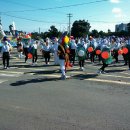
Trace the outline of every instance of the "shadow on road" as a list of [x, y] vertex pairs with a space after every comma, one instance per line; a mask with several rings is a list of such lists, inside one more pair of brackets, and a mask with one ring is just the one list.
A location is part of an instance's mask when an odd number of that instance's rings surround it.
[[38, 79], [34, 78], [36, 79], [29, 79], [16, 81], [15, 83], [12, 83], [9, 85], [14, 86], [21, 86], [26, 84], [35, 83], [45, 82], [50, 81], [56, 81], [61, 79], [59, 78], [36, 78]]
[[[53, 77], [45, 77], [43, 78], [39, 78], [35, 79], [37, 78], [22, 80], [17, 81], [14, 83], [9, 84], [12, 86], [20, 86], [32, 83], [48, 82], [53, 81], [61, 81], [61, 78]], [[62, 81], [65, 81], [69, 79], [75, 79], [82, 80], [90, 78], [93, 78], [99, 75], [97, 74], [85, 74], [87, 75], [81, 74], [77, 74], [79, 75], [74, 75], [70, 77], [65, 80]]]

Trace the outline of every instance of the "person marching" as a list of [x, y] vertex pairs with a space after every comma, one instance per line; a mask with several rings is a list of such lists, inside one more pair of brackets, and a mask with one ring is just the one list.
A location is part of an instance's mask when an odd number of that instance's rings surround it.
[[[9, 67], [10, 53], [10, 47], [9, 42], [8, 42], [6, 37], [4, 37], [3, 40], [2, 53], [3, 61], [3, 65], [4, 69], [8, 69]], [[7, 63], [7, 64], [6, 65], [6, 63]]]
[[[125, 63], [124, 64], [125, 67], [128, 63], [128, 53], [124, 53], [122, 55]], [[122, 50], [124, 47], [125, 49], [127, 45], [130, 44], [128, 38], [126, 40], [125, 38], [122, 42]]]
[[29, 47], [30, 42], [30, 38], [24, 38], [22, 39], [23, 45], [23, 50], [25, 57], [25, 63], [26, 63], [28, 59]]
[[73, 62], [73, 66], [75, 62], [76, 51], [77, 45], [73, 37], [69, 37], [71, 38], [70, 43], [70, 62]]
[[116, 38], [112, 38], [112, 41], [114, 45], [113, 52], [113, 56], [115, 59], [115, 63], [118, 63], [118, 52], [120, 45], [119, 39], [118, 41]]
[[105, 72], [105, 68], [109, 66], [108, 65], [112, 63], [111, 48], [112, 50], [114, 46], [113, 43], [110, 45], [109, 46], [109, 42], [104, 42], [104, 43], [101, 47], [101, 53], [102, 51], [101, 55], [102, 59], [102, 63], [103, 63], [101, 68], [97, 71], [97, 73], [102, 74], [106, 73]]
[[38, 45], [38, 41], [34, 41], [33, 45], [32, 46], [32, 65], [36, 65], [37, 63], [37, 57], [38, 59], [37, 51]]
[[46, 38], [46, 40], [45, 44], [42, 48], [42, 49], [44, 52], [45, 64], [48, 65], [49, 65], [50, 60], [51, 46], [49, 44], [49, 38]]
[[86, 49], [83, 43], [83, 42], [77, 44], [77, 49], [76, 53], [79, 61], [80, 70], [82, 70], [83, 72], [84, 68], [84, 65], [86, 57]]
[[65, 58], [66, 54], [65, 49], [65, 45], [63, 41], [59, 44], [58, 49], [58, 51], [57, 51], [59, 58], [60, 69], [62, 74], [61, 77], [61, 79], [65, 80], [66, 79], [66, 75], [65, 62]]
[[126, 47], [128, 50], [127, 57], [128, 55], [128, 66], [130, 71], [130, 37], [128, 37], [128, 41]]
[[90, 37], [90, 42], [88, 47], [92, 47], [93, 50], [90, 52], [90, 57], [91, 63], [94, 63], [95, 59], [95, 49], [97, 45], [96, 41], [91, 35]]
[[54, 40], [53, 50], [54, 52], [54, 65], [58, 65], [59, 63], [59, 56], [57, 54], [58, 48], [59, 42], [58, 44], [58, 39], [56, 37]]
[[20, 37], [18, 38], [17, 39], [17, 45], [18, 57], [21, 59], [23, 55], [22, 56], [23, 51], [23, 47], [22, 38]]

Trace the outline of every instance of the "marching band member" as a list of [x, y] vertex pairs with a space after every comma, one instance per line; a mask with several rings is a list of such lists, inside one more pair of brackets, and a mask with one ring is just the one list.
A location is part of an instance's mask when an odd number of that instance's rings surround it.
[[84, 65], [86, 57], [86, 50], [84, 44], [80, 43], [80, 45], [78, 42], [77, 47], [77, 51], [76, 51], [79, 63], [80, 69], [81, 70], [83, 71], [84, 69]]
[[59, 42], [58, 44], [58, 39], [56, 37], [54, 40], [53, 50], [54, 52], [54, 65], [58, 65], [59, 63], [59, 58], [57, 54], [58, 48]]
[[48, 65], [49, 65], [50, 59], [51, 47], [49, 43], [50, 42], [49, 38], [46, 38], [46, 40], [45, 44], [42, 48], [42, 49], [44, 52], [45, 64]]
[[97, 43], [95, 39], [91, 36], [90, 37], [90, 42], [88, 47], [92, 47], [93, 49], [90, 53], [90, 57], [91, 63], [95, 63], [94, 62], [95, 58], [94, 60], [95, 56], [95, 48], [97, 47]]
[[104, 74], [105, 73], [105, 69], [108, 65], [112, 63], [111, 48], [112, 50], [114, 45], [113, 44], [111, 45], [110, 46], [109, 42], [105, 42], [101, 47], [101, 51], [102, 51], [101, 55], [102, 57], [102, 61], [103, 65], [102, 66], [98, 71], [97, 73]]
[[75, 62], [76, 51], [77, 45], [74, 39], [71, 39], [70, 44], [70, 62], [73, 62], [73, 66]]
[[34, 41], [33, 45], [32, 46], [32, 65], [38, 64], [37, 63], [38, 55], [37, 54], [38, 42], [39, 41]]
[[66, 75], [65, 64], [66, 53], [65, 50], [65, 46], [64, 42], [61, 42], [58, 47], [58, 51], [57, 51], [59, 58], [60, 69], [62, 74], [61, 77], [61, 79], [65, 80], [66, 79]]
[[[3, 38], [3, 44], [2, 49], [3, 57], [2, 55], [3, 59], [3, 65], [4, 69], [8, 69], [9, 67], [10, 53], [10, 47], [9, 42], [8, 42], [6, 37]], [[5, 62], [7, 62], [7, 66], [6, 63]]]
[[29, 47], [30, 42], [30, 38], [24, 38], [22, 39], [23, 45], [23, 50], [25, 57], [25, 63], [26, 63], [28, 59]]

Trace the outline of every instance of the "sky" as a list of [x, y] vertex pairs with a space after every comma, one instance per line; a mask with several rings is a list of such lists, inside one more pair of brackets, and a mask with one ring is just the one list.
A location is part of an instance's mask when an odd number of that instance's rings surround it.
[[58, 30], [62, 31], [66, 31], [68, 28], [69, 23], [69, 19], [68, 14], [71, 14], [72, 17], [70, 18], [71, 24], [72, 27], [73, 22], [77, 20], [84, 20], [89, 22], [91, 26], [91, 27], [90, 31], [94, 29], [101, 31], [107, 32], [109, 28], [111, 31], [115, 31], [115, 25], [117, 24], [130, 22], [130, 9], [129, 11], [130, 4], [130, 0], [24, 0], [20, 1], [16, 0], [0, 0], [0, 16], [2, 21], [3, 29], [5, 30], [9, 30], [9, 25], [11, 25], [14, 20], [16, 28], [16, 29], [20, 31], [20, 30], [28, 32], [39, 32], [39, 28], [41, 33], [49, 30], [50, 26], [54, 25]]

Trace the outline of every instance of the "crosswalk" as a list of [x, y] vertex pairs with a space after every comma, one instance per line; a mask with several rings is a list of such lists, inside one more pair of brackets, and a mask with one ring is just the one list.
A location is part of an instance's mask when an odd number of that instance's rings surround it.
[[[74, 66], [73, 68], [68, 71], [67, 72], [67, 78], [70, 79], [75, 79], [79, 80], [81, 79], [85, 81], [93, 82], [104, 83], [118, 84], [123, 85], [130, 85], [130, 80], [129, 82], [130, 76], [130, 71], [128, 71], [127, 67], [114, 67], [114, 70], [123, 70], [118, 72], [114, 73], [108, 71], [113, 69], [110, 67], [109, 67], [105, 70], [109, 72], [110, 73], [100, 74], [100, 75], [96, 72], [100, 66], [96, 66], [89, 64], [88, 63], [85, 67], [85, 71], [80, 71], [78, 66]], [[31, 66], [26, 68], [24, 67], [13, 67], [8, 70], [6, 69], [0, 69], [0, 84], [1, 84], [10, 80], [12, 79], [10, 78], [15, 78], [24, 76], [25, 74], [31, 76], [35, 76], [36, 74], [37, 78], [39, 76], [51, 78], [60, 78], [61, 76], [59, 69], [60, 68], [59, 66], [55, 66], [39, 67], [36, 66], [32, 67]], [[51, 71], [49, 72], [54, 71], [51, 73], [45, 73]]]

